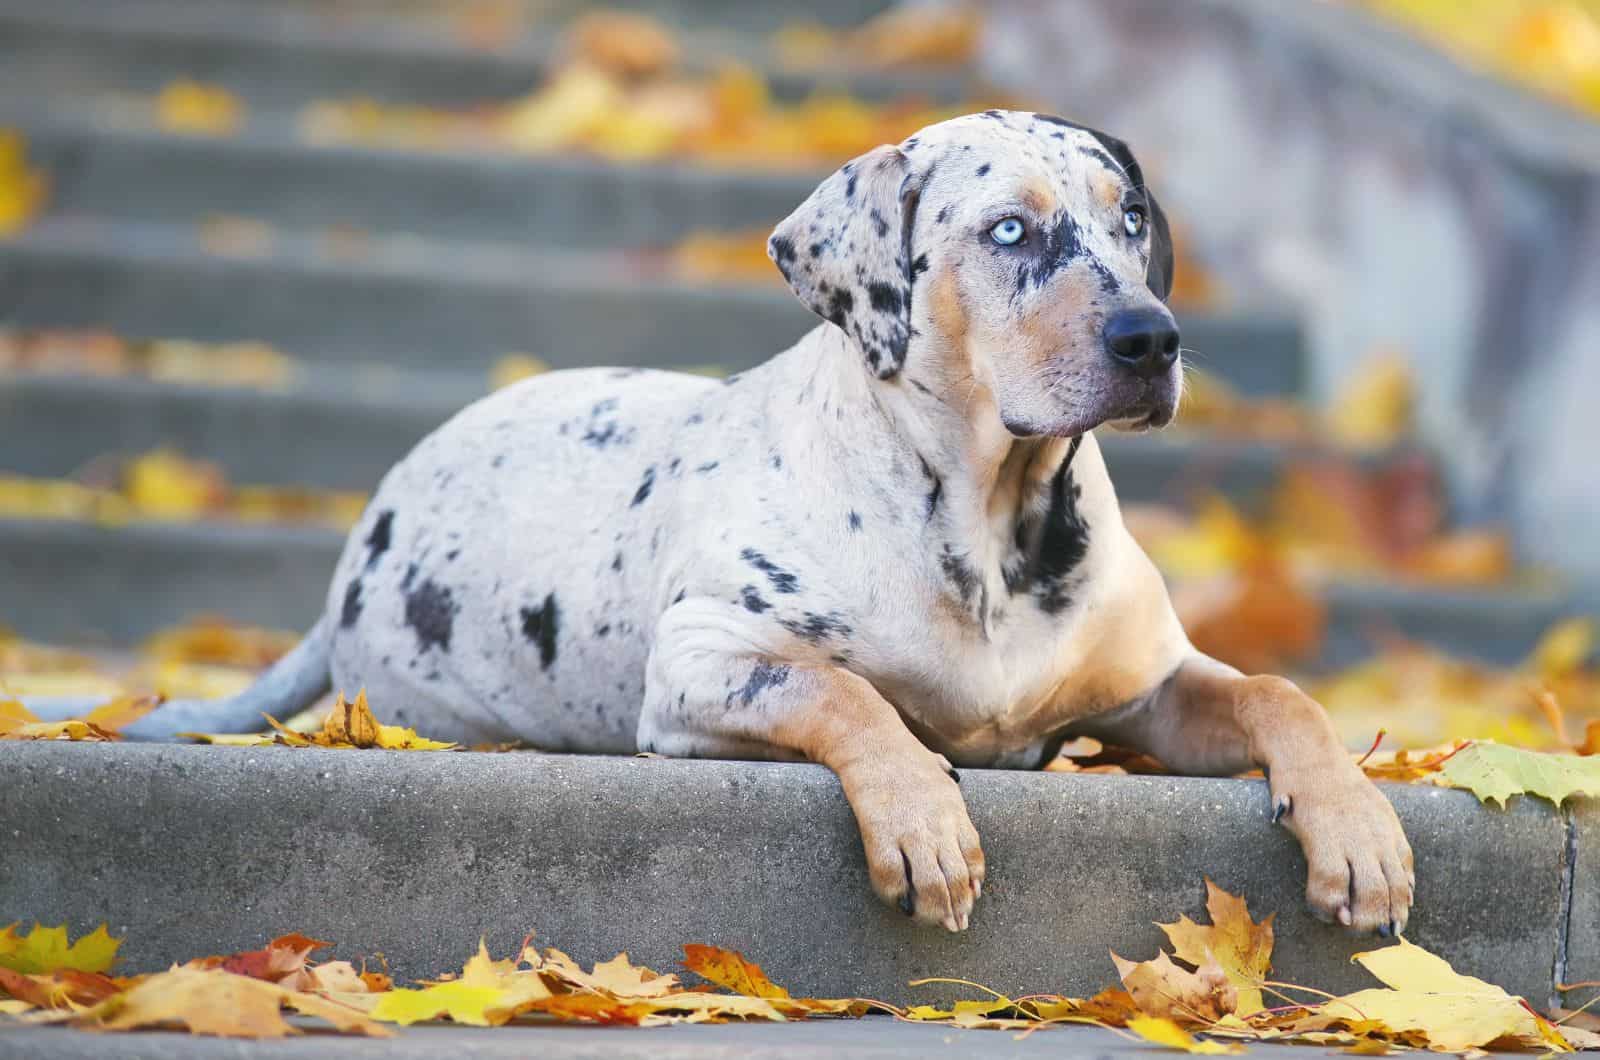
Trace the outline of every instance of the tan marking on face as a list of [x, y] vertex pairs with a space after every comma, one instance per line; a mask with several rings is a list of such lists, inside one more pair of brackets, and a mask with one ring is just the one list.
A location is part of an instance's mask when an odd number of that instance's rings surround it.
[[1090, 175], [1091, 189], [1096, 200], [1108, 209], [1114, 209], [1120, 205], [1122, 194], [1122, 186], [1120, 180], [1108, 173], [1101, 171]]
[[1047, 181], [1039, 177], [1032, 177], [1026, 183], [1019, 197], [1021, 202], [1038, 216], [1047, 217], [1053, 214], [1058, 206], [1058, 200], [1054, 190]]
[[968, 333], [968, 317], [962, 301], [960, 280], [958, 267], [952, 264], [941, 269], [934, 278], [930, 288], [931, 317], [938, 333], [953, 351], [965, 355]]

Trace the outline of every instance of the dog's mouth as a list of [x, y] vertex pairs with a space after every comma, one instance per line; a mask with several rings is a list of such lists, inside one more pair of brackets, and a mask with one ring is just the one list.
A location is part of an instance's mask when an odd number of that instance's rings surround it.
[[1113, 415], [1107, 417], [1105, 422], [1115, 429], [1134, 432], [1141, 432], [1165, 427], [1174, 419], [1178, 408], [1179, 396], [1176, 384], [1167, 380], [1147, 382], [1140, 387], [1140, 392]]

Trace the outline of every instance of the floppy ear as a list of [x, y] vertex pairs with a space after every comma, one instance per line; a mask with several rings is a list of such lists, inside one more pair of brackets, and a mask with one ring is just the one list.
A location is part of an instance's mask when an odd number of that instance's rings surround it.
[[1150, 210], [1150, 220], [1152, 227], [1152, 235], [1150, 257], [1147, 267], [1147, 285], [1163, 303], [1167, 301], [1173, 286], [1175, 266], [1175, 258], [1169, 225], [1165, 214], [1156, 199], [1147, 189], [1146, 196]]
[[920, 189], [910, 177], [910, 160], [897, 148], [886, 144], [856, 158], [829, 177], [789, 216], [778, 225], [768, 241], [768, 253], [803, 304], [850, 335], [861, 350], [869, 368], [881, 379], [892, 378], [904, 364], [911, 332], [912, 258], [910, 239]]

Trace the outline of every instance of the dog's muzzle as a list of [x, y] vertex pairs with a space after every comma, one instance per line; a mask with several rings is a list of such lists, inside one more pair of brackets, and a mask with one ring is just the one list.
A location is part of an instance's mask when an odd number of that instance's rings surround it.
[[1136, 428], [1164, 426], [1176, 413], [1178, 389], [1175, 366], [1179, 360], [1180, 338], [1176, 322], [1164, 308], [1119, 309], [1104, 324], [1103, 337], [1106, 350], [1125, 378], [1137, 385], [1138, 397], [1131, 403], [1123, 419]]

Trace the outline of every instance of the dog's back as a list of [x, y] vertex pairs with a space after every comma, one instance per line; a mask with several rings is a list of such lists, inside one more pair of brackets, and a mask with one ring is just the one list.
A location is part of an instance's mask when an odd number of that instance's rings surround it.
[[551, 749], [632, 752], [658, 572], [650, 559], [661, 522], [649, 502], [658, 482], [695, 472], [669, 457], [696, 406], [721, 383], [692, 375], [630, 369], [586, 369], [545, 374], [506, 388], [464, 410], [421, 443], [386, 476], [344, 550], [330, 588], [328, 613], [333, 624], [332, 685], [351, 693], [364, 686], [386, 714], [438, 737], [471, 741], [525, 739]]

